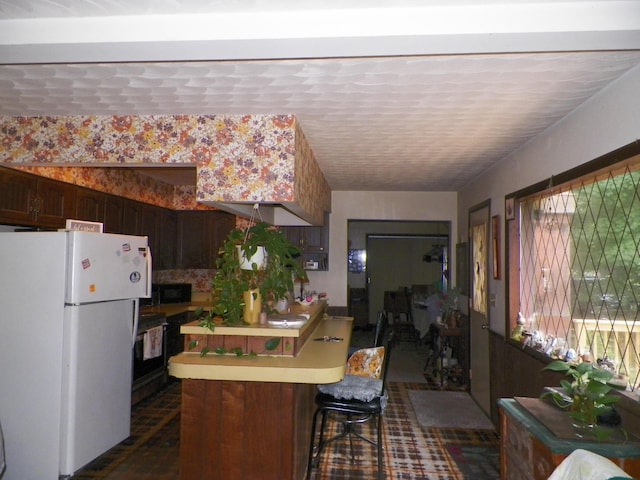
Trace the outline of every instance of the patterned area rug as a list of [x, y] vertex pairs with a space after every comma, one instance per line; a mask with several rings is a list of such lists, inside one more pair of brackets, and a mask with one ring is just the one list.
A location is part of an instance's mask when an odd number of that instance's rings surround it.
[[446, 449], [451, 458], [455, 461], [456, 465], [465, 478], [472, 479], [482, 479], [499, 478], [499, 462], [500, 464], [499, 451], [494, 447], [481, 446], [471, 445], [448, 445]]
[[[424, 383], [390, 382], [389, 387], [389, 402], [384, 421], [384, 467], [387, 480], [459, 480], [463, 479], [494, 480], [499, 478], [499, 455], [498, 438], [494, 430], [483, 430], [440, 428], [428, 428], [420, 426], [414, 413], [409, 396], [410, 391], [427, 391], [431, 385]], [[134, 407], [133, 412], [131, 437], [102, 456], [72, 477], [73, 480], [179, 480], [179, 415], [180, 395], [179, 383], [174, 383], [158, 395], [142, 402]], [[351, 462], [348, 440], [343, 439], [328, 446], [322, 457], [319, 467], [313, 470], [313, 479], [320, 480], [373, 479], [377, 470], [375, 447], [359, 440], [354, 440], [355, 463]], [[370, 438], [375, 438], [375, 428], [364, 424], [361, 432]], [[328, 425], [332, 432], [337, 432], [338, 423], [334, 421]]]
[[409, 396], [415, 414], [420, 425], [424, 427], [447, 428], [494, 429], [493, 425], [468, 393], [455, 391], [410, 391]]
[[[498, 437], [494, 430], [483, 430], [440, 428], [429, 428], [420, 426], [412, 408], [409, 395], [413, 391], [424, 391], [430, 387], [426, 384], [389, 383], [389, 405], [385, 413], [384, 428], [384, 465], [387, 480], [396, 479], [428, 479], [432, 480], [443, 479], [454, 480], [461, 479], [490, 480], [499, 478], [499, 454]], [[374, 479], [377, 468], [375, 447], [358, 440], [353, 441], [355, 462], [351, 463], [349, 441], [344, 439], [327, 447], [312, 478], [319, 480]], [[375, 427], [366, 424], [361, 426], [360, 432], [369, 438], [375, 438]], [[329, 424], [331, 434], [336, 434], [340, 425], [334, 421]], [[486, 455], [473, 455], [477, 449], [483, 450]]]

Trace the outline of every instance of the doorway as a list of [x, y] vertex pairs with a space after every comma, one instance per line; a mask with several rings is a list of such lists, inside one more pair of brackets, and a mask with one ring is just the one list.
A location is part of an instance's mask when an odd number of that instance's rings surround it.
[[374, 324], [377, 312], [382, 309], [384, 290], [396, 290], [401, 286], [411, 287], [412, 284], [434, 284], [442, 279], [442, 264], [438, 261], [425, 262], [423, 257], [436, 245], [444, 245], [450, 253], [450, 243], [449, 238], [450, 226], [449, 222], [420, 221], [386, 221], [348, 220], [348, 237], [350, 258], [361, 259], [350, 263], [348, 274], [348, 288], [352, 291], [364, 291], [367, 304], [367, 324]]
[[[446, 285], [448, 281], [448, 248], [449, 240], [448, 236], [388, 235], [371, 234], [367, 236], [367, 256], [369, 312], [374, 314], [373, 320], [378, 311], [384, 310], [383, 300], [385, 291], [396, 291], [400, 288], [410, 288], [414, 285]], [[412, 312], [416, 315], [422, 312]]]

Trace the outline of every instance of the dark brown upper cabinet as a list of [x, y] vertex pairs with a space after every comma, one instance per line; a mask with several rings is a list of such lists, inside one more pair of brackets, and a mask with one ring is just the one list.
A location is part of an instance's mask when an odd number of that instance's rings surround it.
[[67, 218], [73, 218], [75, 211], [75, 186], [7, 168], [0, 168], [0, 218], [3, 223], [48, 228], [64, 228]]

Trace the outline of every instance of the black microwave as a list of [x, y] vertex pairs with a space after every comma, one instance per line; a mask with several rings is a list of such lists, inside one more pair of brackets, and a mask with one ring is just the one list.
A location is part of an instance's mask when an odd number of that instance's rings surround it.
[[157, 303], [161, 304], [182, 303], [187, 303], [191, 301], [192, 285], [189, 283], [175, 283], [173, 284], [153, 284], [152, 287], [153, 297]]

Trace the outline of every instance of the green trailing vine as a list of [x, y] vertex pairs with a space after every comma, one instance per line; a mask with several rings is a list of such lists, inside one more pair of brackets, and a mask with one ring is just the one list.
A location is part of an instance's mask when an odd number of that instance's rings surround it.
[[[558, 407], [566, 410], [577, 426], [590, 431], [598, 441], [606, 440], [615, 430], [598, 426], [598, 418], [609, 414], [613, 411], [613, 404], [619, 400], [620, 396], [609, 394], [614, 388], [608, 383], [615, 375], [610, 371], [595, 367], [590, 363], [585, 362], [576, 364], [557, 360], [548, 364], [544, 369], [557, 372], [563, 372], [570, 380], [564, 379], [560, 381], [561, 391], [545, 391], [540, 398], [550, 397]], [[626, 432], [620, 430], [626, 437]]]
[[[260, 292], [263, 302], [268, 310], [279, 300], [285, 298], [293, 289], [293, 278], [302, 276], [304, 272], [298, 259], [300, 250], [288, 240], [284, 234], [272, 226], [262, 222], [245, 229], [233, 229], [219, 251], [219, 256], [216, 262], [217, 270], [212, 283], [213, 304], [211, 318], [207, 320], [207, 325], [212, 324], [214, 315], [222, 317], [226, 325], [243, 325], [244, 292], [257, 288]], [[260, 268], [254, 263], [251, 270], [242, 270], [237, 246], [240, 246], [244, 258], [251, 258], [259, 247], [264, 247], [267, 253], [266, 268]]]

